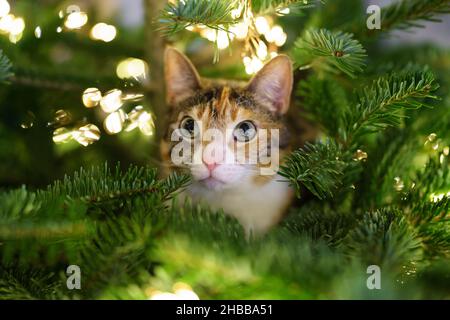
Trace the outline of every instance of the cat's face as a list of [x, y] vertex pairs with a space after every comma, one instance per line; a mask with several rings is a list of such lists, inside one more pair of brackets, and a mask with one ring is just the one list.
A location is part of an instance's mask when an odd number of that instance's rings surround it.
[[245, 182], [264, 183], [270, 180], [278, 168], [279, 158], [288, 145], [288, 133], [281, 116], [288, 110], [292, 84], [292, 69], [290, 60], [285, 56], [276, 57], [265, 66], [247, 85], [241, 86], [227, 82], [220, 84], [208, 83], [200, 79], [194, 67], [184, 55], [174, 49], [168, 48], [165, 57], [165, 68], [167, 95], [167, 101], [170, 108], [170, 116], [168, 130], [161, 147], [163, 159], [173, 168], [181, 168], [187, 170], [200, 187], [216, 190], [232, 187]]

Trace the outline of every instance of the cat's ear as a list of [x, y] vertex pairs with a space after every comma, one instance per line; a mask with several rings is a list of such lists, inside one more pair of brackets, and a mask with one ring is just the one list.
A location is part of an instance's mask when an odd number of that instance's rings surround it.
[[165, 73], [166, 95], [166, 100], [169, 105], [174, 105], [189, 97], [194, 95], [197, 90], [200, 89], [200, 78], [194, 66], [186, 56], [174, 48], [168, 47], [165, 51]]
[[290, 99], [293, 83], [293, 74], [292, 63], [289, 57], [285, 55], [279, 55], [267, 63], [250, 81], [247, 87], [247, 90], [254, 94], [256, 98], [269, 108], [270, 111], [279, 114], [285, 114], [288, 110], [290, 103]]

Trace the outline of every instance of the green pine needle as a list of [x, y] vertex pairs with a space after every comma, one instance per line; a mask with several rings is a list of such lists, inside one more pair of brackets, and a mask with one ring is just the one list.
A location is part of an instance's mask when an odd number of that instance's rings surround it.
[[200, 24], [215, 29], [227, 29], [228, 26], [237, 22], [231, 15], [232, 10], [235, 8], [236, 1], [220, 0], [216, 0], [212, 1], [208, 0], [178, 0], [174, 3], [168, 3], [166, 6], [159, 19], [162, 32], [169, 35], [179, 32], [189, 26]]
[[324, 143], [308, 144], [302, 149], [293, 152], [289, 157], [285, 163], [280, 169], [280, 175], [288, 179], [291, 184], [296, 188], [298, 197], [300, 197], [300, 193], [301, 185], [305, 187], [319, 199], [323, 199], [327, 197], [331, 197], [340, 184], [340, 179], [342, 176], [345, 165], [342, 159], [340, 147], [332, 141], [329, 141]]
[[296, 40], [294, 45], [293, 56], [296, 63], [300, 68], [307, 68], [311, 67], [326, 71], [335, 73], [337, 69], [351, 77], [355, 77], [357, 73], [362, 71], [365, 65], [366, 51], [358, 41], [354, 39], [352, 34], [344, 33], [340, 31], [334, 32], [324, 29], [318, 30], [308, 30], [303, 36]]

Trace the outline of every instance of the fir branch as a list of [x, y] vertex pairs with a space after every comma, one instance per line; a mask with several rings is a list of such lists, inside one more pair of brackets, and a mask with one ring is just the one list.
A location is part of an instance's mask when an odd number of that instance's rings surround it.
[[5, 267], [0, 266], [0, 300], [11, 300], [56, 299], [61, 299], [66, 298], [61, 292], [63, 282], [52, 272], [46, 272], [43, 270], [39, 270], [28, 268], [20, 268], [12, 265], [5, 268]]
[[321, 129], [330, 136], [339, 139], [343, 116], [349, 107], [349, 102], [344, 89], [338, 82], [333, 79], [325, 78], [323, 79], [316, 76], [311, 76], [303, 81], [300, 81], [296, 94], [302, 101], [302, 106], [306, 114], [303, 114], [320, 125]]
[[311, 8], [315, 7], [319, 3], [323, 3], [322, 0], [266, 0], [252, 0], [251, 4], [252, 6], [252, 11], [256, 13], [261, 14], [277, 13], [281, 10], [287, 8], [297, 11]]
[[315, 30], [313, 29], [306, 32], [303, 36], [295, 41], [293, 53], [293, 57], [297, 65], [301, 68], [316, 68], [330, 72], [336, 72], [335, 67], [351, 77], [355, 77], [355, 74], [362, 71], [365, 65], [366, 51], [358, 41], [354, 39], [352, 34], [340, 32], [332, 32], [325, 29]]
[[70, 199], [79, 199], [88, 202], [99, 202], [107, 200], [121, 198], [125, 196], [135, 196], [155, 192], [157, 183], [157, 173], [155, 169], [132, 166], [124, 173], [120, 168], [120, 164], [117, 164], [113, 170], [110, 169], [106, 162], [102, 167], [93, 167], [88, 170], [82, 168], [71, 177], [67, 176], [61, 181], [56, 181], [53, 185], [49, 186], [45, 192], [39, 192], [38, 195], [46, 201], [53, 198], [57, 198], [63, 195]]
[[291, 184], [296, 188], [298, 196], [300, 198], [300, 190], [302, 185], [317, 197], [321, 199], [332, 196], [334, 192], [339, 185], [340, 181], [345, 165], [341, 158], [342, 156], [340, 148], [336, 143], [329, 141], [325, 143], [308, 144], [302, 149], [293, 152], [288, 158], [285, 163], [280, 169], [280, 175], [288, 179]]
[[435, 80], [434, 75], [428, 70], [421, 71], [413, 70], [398, 74], [394, 74], [380, 78], [373, 83], [372, 86], [364, 88], [358, 98], [358, 102], [354, 107], [350, 109], [346, 116], [346, 138], [347, 142], [351, 142], [365, 134], [379, 131], [391, 126], [397, 126], [404, 117], [403, 111], [407, 109], [417, 109], [427, 104], [422, 100], [426, 98], [434, 99], [438, 98], [432, 94], [439, 87]]
[[398, 273], [404, 271], [402, 267], [409, 264], [420, 262], [423, 256], [423, 248], [418, 234], [412, 229], [399, 211], [395, 209], [382, 209], [367, 212], [356, 227], [349, 232], [343, 244], [344, 246], [343, 250], [352, 257], [361, 261], [366, 265], [376, 264], [385, 270], [389, 270]]
[[225, 28], [230, 25], [236, 23], [236, 20], [232, 18], [231, 13], [235, 7], [236, 1], [220, 0], [178, 0], [174, 3], [169, 2], [160, 16], [159, 21], [162, 32], [168, 35], [181, 31], [189, 26], [200, 24], [215, 29]]
[[382, 14], [381, 18], [382, 24], [382, 30], [385, 31], [395, 29], [405, 29], [413, 27], [424, 27], [419, 21], [427, 21], [438, 22], [442, 21], [433, 17], [436, 15], [450, 13], [450, 0], [429, 0], [425, 1], [421, 0], [404, 0], [402, 1], [398, 1], [387, 7], [381, 9]]
[[8, 58], [3, 52], [4, 51], [0, 50], [0, 83], [4, 83], [8, 81], [13, 75], [12, 70], [12, 64], [10, 60]]

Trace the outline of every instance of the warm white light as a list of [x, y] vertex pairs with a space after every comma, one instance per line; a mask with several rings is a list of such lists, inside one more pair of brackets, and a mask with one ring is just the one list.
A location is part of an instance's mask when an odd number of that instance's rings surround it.
[[239, 8], [233, 9], [231, 10], [230, 14], [233, 19], [236, 19], [240, 17], [241, 15], [242, 9], [241, 5]]
[[104, 121], [104, 127], [107, 133], [110, 134], [116, 134], [122, 131], [123, 130], [123, 126], [125, 119], [125, 115], [123, 111], [119, 110], [108, 115]]
[[265, 34], [265, 39], [269, 42], [275, 43], [278, 47], [283, 46], [287, 39], [287, 36], [282, 27], [278, 25], [275, 25], [269, 32]]
[[444, 199], [444, 197], [450, 198], [450, 192], [446, 192], [448, 193], [441, 193], [437, 194], [433, 193], [430, 195], [430, 200], [435, 203], [440, 201]]
[[270, 29], [270, 26], [268, 20], [264, 17], [260, 16], [255, 19], [255, 25], [258, 32], [258, 33], [263, 34], [267, 33]]
[[209, 28], [204, 28], [200, 31], [200, 35], [205, 38], [212, 42], [215, 42], [217, 38], [217, 31], [213, 29]]
[[14, 15], [10, 14], [8, 14], [0, 19], [0, 31], [3, 33], [9, 33], [11, 29], [15, 19]]
[[102, 95], [99, 89], [95, 88], [87, 88], [83, 93], [82, 98], [83, 104], [88, 108], [92, 108], [98, 105], [102, 99]]
[[220, 49], [224, 49], [228, 47], [230, 43], [229, 40], [230, 40], [229, 37], [228, 33], [226, 31], [220, 30], [217, 35], [217, 47]]
[[21, 35], [25, 28], [25, 23], [24, 19], [20, 17], [16, 17], [12, 22], [10, 26], [9, 33], [13, 35]]
[[107, 23], [97, 23], [92, 29], [90, 35], [92, 39], [96, 40], [100, 40], [105, 42], [109, 42], [115, 39], [116, 35], [117, 35], [117, 31], [115, 26], [106, 24]]
[[62, 31], [62, 27], [57, 27], [56, 31], [57, 33], [61, 33]]
[[4, 0], [0, 0], [0, 17], [4, 17], [5, 16], [10, 12], [10, 6], [8, 2], [9, 1]]
[[73, 138], [72, 136], [72, 132], [66, 128], [64, 127], [63, 127], [56, 129], [53, 133], [53, 139], [54, 143], [59, 144], [61, 144], [69, 142]]
[[254, 74], [260, 70], [263, 66], [263, 62], [257, 57], [255, 56], [251, 58], [249, 57], [245, 57], [244, 56], [243, 61], [245, 68], [245, 70], [247, 74]]
[[122, 98], [122, 91], [118, 89], [113, 89], [106, 93], [101, 100], [100, 103], [102, 110], [108, 113], [114, 112], [115, 111], [120, 108], [123, 104]]
[[257, 51], [257, 55], [259, 59], [263, 60], [267, 57], [268, 51], [267, 53], [267, 48], [266, 44], [262, 41], [259, 41]]
[[146, 78], [148, 71], [148, 64], [144, 61], [140, 59], [134, 58], [129, 58], [124, 60], [119, 63], [116, 69], [117, 76], [122, 79], [133, 78], [137, 79], [140, 78]]
[[38, 27], [40, 26], [36, 27], [34, 33], [36, 38], [39, 38], [37, 39], [41, 38], [42, 34], [42, 31], [40, 27]]
[[187, 289], [179, 289], [175, 291], [175, 295], [178, 297], [183, 300], [200, 300], [197, 294], [191, 290]]
[[192, 289], [189, 285], [180, 282], [175, 284], [174, 285], [173, 287], [174, 293], [169, 292], [153, 291], [149, 294], [149, 299], [152, 300], [197, 300], [201, 299], [198, 296]]
[[149, 300], [181, 300], [182, 298], [177, 296], [177, 295], [172, 293], [166, 292], [162, 292], [156, 291], [150, 296]]
[[290, 13], [290, 8], [288, 7], [280, 9], [276, 12], [282, 15], [286, 15]]
[[72, 135], [75, 140], [80, 144], [86, 147], [91, 144], [92, 144], [100, 139], [100, 131], [98, 127], [93, 124], [88, 124], [86, 125], [81, 127], [77, 130], [72, 132]]
[[248, 34], [248, 26], [246, 23], [242, 22], [240, 22], [230, 27], [230, 32], [231, 32], [235, 35], [237, 39], [242, 40], [246, 38]]
[[145, 135], [149, 136], [153, 135], [154, 129], [154, 123], [151, 114], [145, 111], [143, 111], [140, 115], [138, 119], [139, 128], [141, 132]]
[[253, 57], [251, 62], [252, 68], [254, 73], [258, 72], [263, 66], [264, 65], [262, 61], [257, 57]]
[[86, 13], [79, 11], [81, 12], [73, 12], [68, 15], [65, 22], [65, 26], [69, 29], [78, 29], [82, 27], [87, 23], [88, 19], [88, 17]]

